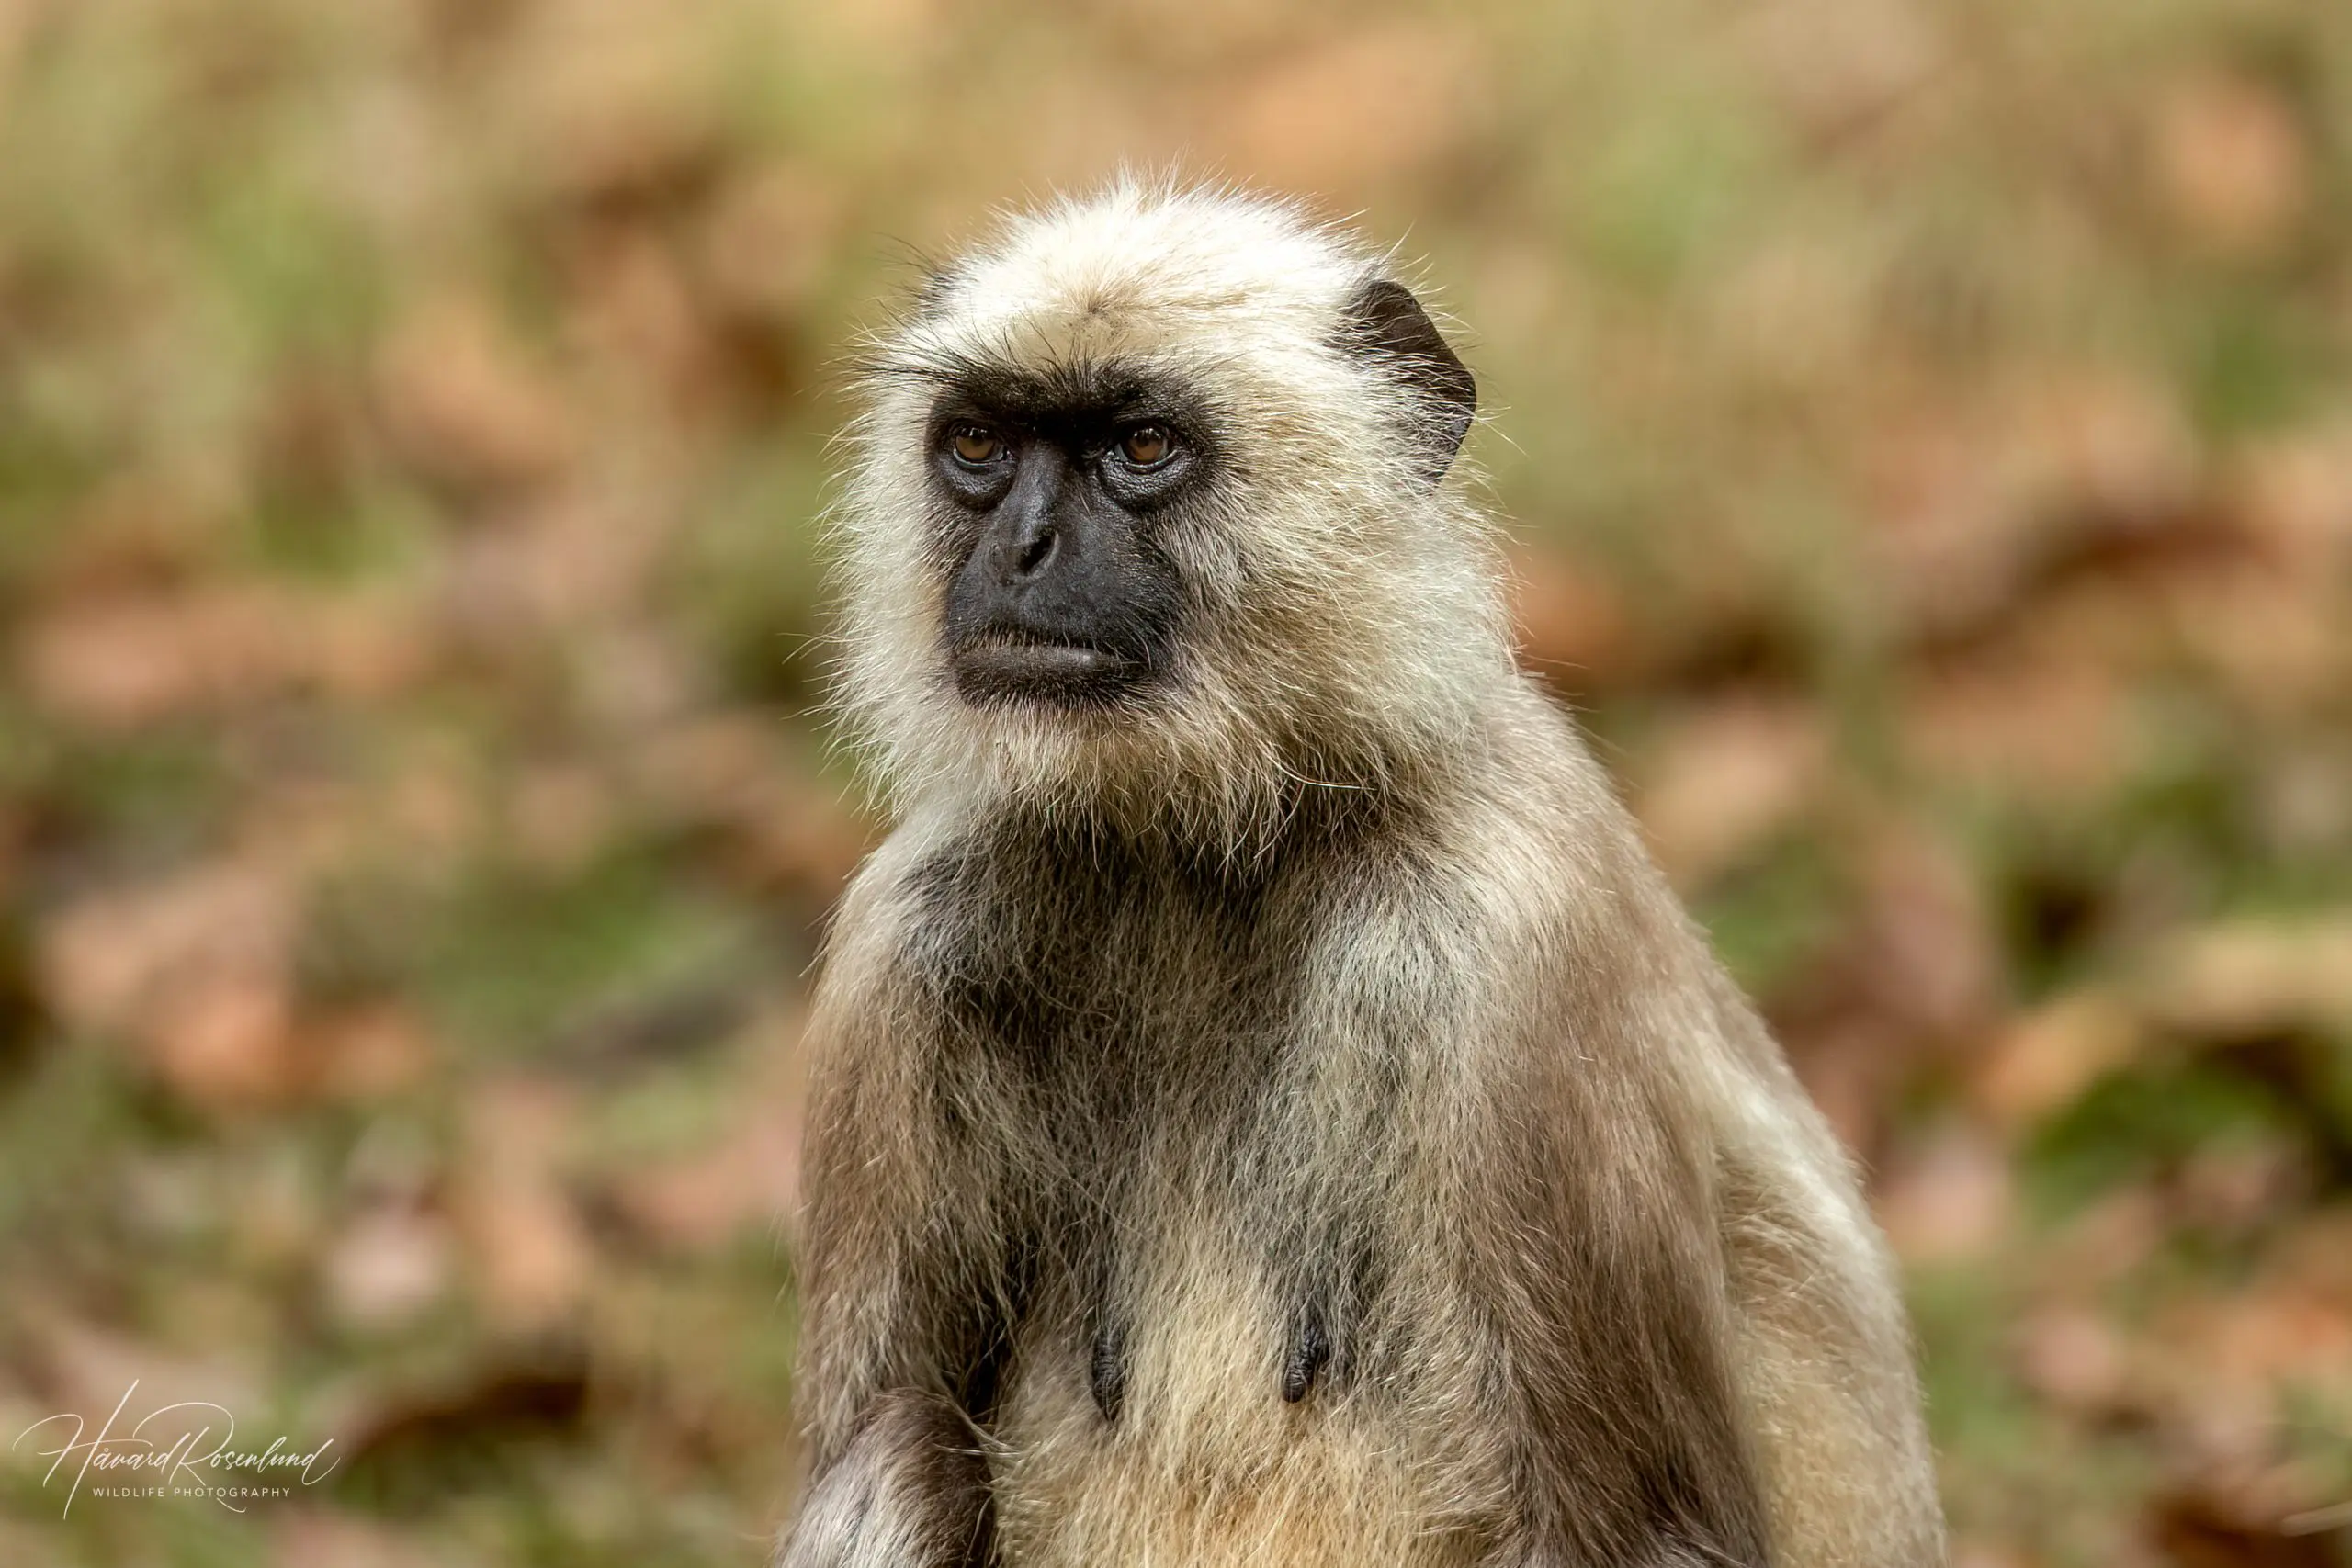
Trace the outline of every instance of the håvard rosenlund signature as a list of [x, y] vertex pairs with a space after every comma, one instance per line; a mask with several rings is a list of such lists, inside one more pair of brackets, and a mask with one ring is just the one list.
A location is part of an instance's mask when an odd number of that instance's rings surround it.
[[[73, 1477], [63, 1504], [66, 1516], [94, 1471], [93, 1495], [209, 1497], [232, 1511], [243, 1513], [249, 1500], [288, 1495], [296, 1483], [313, 1486], [327, 1478], [341, 1461], [330, 1437], [304, 1452], [280, 1436], [263, 1450], [234, 1448], [235, 1421], [225, 1406], [205, 1401], [180, 1401], [151, 1411], [123, 1433], [114, 1429], [139, 1384], [135, 1379], [94, 1436], [85, 1436], [88, 1425], [81, 1415], [65, 1411], [32, 1423], [12, 1441], [11, 1450], [52, 1461], [41, 1482], [45, 1487], [70, 1465]], [[51, 1436], [64, 1439], [54, 1447], [25, 1449], [28, 1438], [52, 1427]]]

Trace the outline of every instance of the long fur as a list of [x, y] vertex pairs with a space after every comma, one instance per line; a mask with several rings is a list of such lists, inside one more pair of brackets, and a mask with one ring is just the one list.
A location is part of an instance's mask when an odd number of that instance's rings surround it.
[[[840, 524], [846, 599], [842, 705], [892, 792], [899, 824], [845, 895], [816, 1001], [800, 1391], [814, 1477], [789, 1568], [876, 1564], [1471, 1565], [1780, 1564], [1789, 1568], [1917, 1568], [1940, 1560], [1940, 1529], [1904, 1321], [1888, 1265], [1839, 1148], [1656, 872], [1572, 725], [1515, 670], [1492, 531], [1457, 476], [1433, 485], [1411, 434], [1438, 418], [1405, 379], [1334, 335], [1345, 302], [1387, 264], [1281, 203], [1126, 183], [1023, 220], [935, 278], [907, 321], [873, 344]], [[924, 463], [930, 410], [942, 387], [995, 368], [1051, 377], [1116, 364], [1183, 379], [1214, 412], [1220, 489], [1164, 542], [1188, 591], [1177, 678], [1141, 702], [1095, 712], [973, 706], [957, 699], [940, 650], [942, 562]]]

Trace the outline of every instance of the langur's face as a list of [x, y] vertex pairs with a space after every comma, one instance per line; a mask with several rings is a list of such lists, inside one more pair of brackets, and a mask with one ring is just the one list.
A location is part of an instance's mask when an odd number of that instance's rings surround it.
[[1352, 248], [1279, 206], [1137, 191], [1015, 223], [1000, 241], [941, 273], [911, 316], [877, 345], [845, 501], [844, 703], [896, 775], [944, 791], [990, 785], [1051, 798], [1193, 799], [1226, 820], [1275, 804], [1288, 780], [1361, 781], [1395, 754], [1455, 744], [1477, 683], [1509, 669], [1507, 633], [1476, 510], [1441, 482], [1471, 421], [1476, 388], [1411, 294]]
[[1215, 492], [1217, 465], [1201, 403], [1178, 378], [1111, 368], [1087, 375], [1032, 376], [1011, 372], [958, 381], [940, 395], [926, 432], [937, 568], [943, 574], [941, 649], [961, 699], [980, 706], [1028, 704], [1060, 709], [1104, 708], [1142, 699], [1179, 679], [1188, 600], [1178, 537]]

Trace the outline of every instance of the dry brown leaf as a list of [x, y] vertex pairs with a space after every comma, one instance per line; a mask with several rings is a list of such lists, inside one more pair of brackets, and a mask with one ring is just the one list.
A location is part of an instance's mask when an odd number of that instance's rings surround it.
[[451, 553], [439, 592], [447, 620], [472, 638], [503, 654], [522, 643], [540, 647], [549, 633], [588, 626], [609, 631], [624, 608], [639, 597], [658, 561], [663, 540], [664, 519], [626, 496], [561, 495], [512, 515], [504, 527], [470, 533]]
[[374, 805], [384, 840], [396, 846], [404, 862], [422, 867], [450, 867], [483, 839], [482, 803], [469, 773], [468, 759], [442, 747], [417, 746], [393, 760], [391, 774]]
[[1261, 72], [1244, 85], [1218, 129], [1232, 163], [1274, 187], [1345, 197], [1360, 195], [1387, 177], [1432, 172], [1475, 134], [1488, 68], [1473, 35], [1459, 28], [1428, 21], [1398, 21], [1341, 33], [1337, 39]]
[[2271, 252], [2299, 224], [2311, 206], [2311, 157], [2304, 132], [2289, 105], [2270, 87], [2241, 76], [2208, 73], [2173, 84], [2159, 103], [2154, 132], [2154, 169], [2159, 197], [2174, 219], [2199, 243], [2233, 255]]
[[590, 1410], [589, 1366], [577, 1346], [564, 1340], [500, 1345], [453, 1371], [429, 1377], [361, 1386], [347, 1393], [331, 1427], [350, 1463], [369, 1464], [399, 1456], [436, 1456], [525, 1436], [574, 1430]]
[[2210, 1488], [2243, 1528], [2275, 1530], [2286, 1517], [2335, 1500], [2312, 1484], [2318, 1478], [2299, 1469], [2282, 1440], [2291, 1422], [2340, 1428], [2352, 1421], [2352, 1302], [2274, 1268], [2238, 1286], [2202, 1286], [2196, 1294], [2177, 1294], [2151, 1319], [2135, 1381], [2149, 1396], [2170, 1469]]
[[771, 1227], [786, 1219], [798, 1203], [798, 1130], [765, 1116], [755, 1116], [728, 1139], [700, 1156], [632, 1173], [615, 1185], [616, 1202], [639, 1225], [665, 1244], [687, 1252], [713, 1251], [747, 1229]]
[[2112, 671], [2086, 661], [2011, 659], [1973, 660], [1970, 665], [1917, 677], [1898, 709], [1912, 765], [1927, 776], [1955, 777], [2009, 793], [2033, 791], [2055, 798], [2084, 798], [2111, 788], [2139, 760], [2125, 705], [2126, 690]]
[[50, 918], [38, 935], [38, 963], [44, 996], [53, 1012], [74, 1027], [107, 1032], [131, 1027], [168, 989], [190, 976], [221, 973], [276, 974], [287, 963], [295, 913], [293, 891], [266, 865], [241, 862], [203, 865], [159, 881], [85, 897]]
[[280, 598], [264, 592], [215, 588], [189, 592], [142, 592], [62, 602], [29, 621], [17, 639], [17, 662], [32, 700], [61, 716], [99, 728], [127, 728], [216, 705], [274, 686], [284, 668], [287, 634]]
[[2036, 1312], [2019, 1326], [2015, 1355], [2022, 1381], [2033, 1393], [2061, 1408], [2080, 1415], [2105, 1416], [2125, 1404], [2130, 1374], [2128, 1349], [2111, 1324], [2098, 1312], [2074, 1306], [2061, 1306]]
[[2180, 520], [2199, 479], [2200, 455], [2193, 423], [2173, 389], [2157, 378], [2091, 369], [2039, 375], [2012, 389], [2006, 405], [2004, 440], [2019, 500], [2056, 528], [2163, 528]]
[[559, 1086], [537, 1079], [513, 1078], [485, 1086], [469, 1096], [465, 1116], [462, 1159], [454, 1179], [455, 1212], [478, 1292], [491, 1320], [516, 1331], [540, 1331], [560, 1321], [578, 1307], [597, 1264], [592, 1242], [564, 1184], [561, 1164], [575, 1114], [571, 1095]]
[[2148, 1532], [2174, 1568], [2340, 1568], [2341, 1560], [2323, 1535], [2291, 1535], [2282, 1528], [2285, 1517], [2273, 1498], [2243, 1495], [2253, 1488], [2228, 1485], [2223, 1480], [2205, 1475], [2157, 1497], [2151, 1506]]
[[818, 777], [807, 762], [781, 745], [777, 728], [763, 721], [729, 716], [701, 717], [667, 727], [633, 750], [627, 760], [631, 783], [677, 823], [729, 828], [727, 870], [762, 886], [789, 885], [827, 901], [836, 893], [873, 842], [873, 826], [842, 800], [840, 786]]
[[705, 275], [720, 299], [737, 310], [787, 320], [797, 316], [838, 254], [844, 205], [838, 188], [807, 164], [789, 162], [768, 165], [730, 185], [710, 215], [701, 240]]
[[456, 1568], [442, 1541], [420, 1537], [411, 1527], [391, 1525], [368, 1517], [305, 1506], [273, 1516], [270, 1537], [275, 1568]]
[[799, 1206], [799, 1137], [798, 1119], [773, 1106], [763, 1106], [745, 1117], [737, 1131], [704, 1154], [634, 1172], [616, 1183], [615, 1197], [622, 1210], [649, 1233], [667, 1244], [688, 1252], [714, 1250], [748, 1228], [771, 1227], [787, 1220]]
[[1890, 1085], [1908, 1065], [1899, 1044], [1879, 1020], [1835, 1012], [1827, 1018], [1774, 1019], [1774, 1024], [1804, 1088], [1847, 1150], [1866, 1160], [1880, 1151], [1892, 1098]]
[[2340, 418], [2320, 426], [2251, 443], [2240, 455], [2233, 490], [2247, 526], [2288, 565], [2321, 580], [2352, 561], [2352, 422]]
[[378, 393], [388, 431], [403, 456], [421, 471], [441, 482], [467, 489], [518, 485], [546, 479], [561, 468], [572, 447], [571, 420], [563, 395], [552, 380], [532, 367], [512, 336], [481, 302], [462, 296], [447, 295], [428, 300], [398, 327], [380, 350], [377, 374]]
[[1574, 694], [1590, 694], [1624, 676], [1634, 654], [1633, 623], [1620, 592], [1595, 571], [1555, 549], [1516, 551], [1511, 565], [1517, 626], [1524, 661], [1557, 688]]
[[553, 873], [567, 874], [585, 865], [609, 842], [619, 815], [612, 791], [597, 773], [586, 767], [551, 764], [528, 770], [514, 781], [506, 803], [507, 838], [528, 862]]
[[437, 654], [433, 629], [424, 619], [422, 607], [411, 595], [395, 591], [317, 597], [288, 604], [283, 632], [290, 674], [335, 699], [365, 705], [406, 690], [432, 671]]
[[2004, 1127], [2018, 1131], [2071, 1102], [2102, 1075], [2130, 1061], [2143, 1046], [2144, 1036], [2135, 1011], [2109, 991], [2085, 989], [2056, 998], [2006, 1025], [1973, 1072], [1976, 1100]]
[[1930, 1131], [1902, 1150], [1888, 1168], [1875, 1201], [1878, 1218], [1897, 1253], [1909, 1262], [1942, 1264], [1978, 1258], [1997, 1247], [2010, 1231], [2015, 1205], [2010, 1169], [2003, 1149], [1985, 1132], [1954, 1121]]
[[325, 1303], [338, 1320], [363, 1332], [392, 1328], [425, 1312], [445, 1299], [452, 1282], [455, 1249], [447, 1222], [428, 1207], [389, 1201], [372, 1205], [341, 1228], [322, 1264]]
[[548, 1187], [515, 1185], [490, 1186], [469, 1191], [463, 1213], [481, 1296], [491, 1322], [509, 1329], [533, 1332], [567, 1318], [583, 1298], [595, 1269], [591, 1246], [576, 1214], [559, 1192]]
[[2307, 713], [2324, 713], [2352, 678], [2352, 633], [2346, 628], [2352, 596], [2343, 593], [2334, 573], [2285, 570], [2256, 563], [2212, 566], [2176, 575], [2144, 598], [2142, 614], [2152, 612], [2199, 663], [2213, 671], [2243, 710], [2276, 720]]
[[2167, 1027], [2206, 1039], [2241, 1039], [2288, 1029], [2339, 1026], [2352, 1020], [2352, 919], [2324, 919], [2303, 922], [2234, 920], [2185, 934], [2165, 944], [2148, 963], [2143, 986], [2151, 1015]]
[[1945, 52], [1931, 9], [1910, 0], [1782, 0], [1743, 12], [1736, 42], [1759, 67], [1768, 91], [1804, 129], [1815, 137], [1833, 138], [1868, 126], [1925, 87], [1939, 70]]
[[1661, 863], [1680, 886], [1693, 886], [1732, 867], [1792, 822], [1817, 800], [1828, 769], [1827, 736], [1817, 711], [1802, 701], [1759, 697], [1730, 699], [1698, 708], [1669, 726], [1635, 762], [1634, 809]]
[[338, 697], [368, 701], [403, 688], [426, 670], [433, 650], [405, 603], [390, 595], [313, 597], [266, 585], [232, 583], [61, 600], [29, 620], [17, 641], [17, 662], [34, 701], [59, 716], [96, 728], [115, 730], [237, 706], [274, 695], [291, 684], [312, 684]]
[[1948, 844], [1909, 824], [1889, 821], [1875, 824], [1857, 841], [1859, 898], [1841, 932], [1766, 1001], [1800, 1077], [1849, 1146], [1867, 1156], [1878, 1150], [1887, 1117], [1926, 1062], [1980, 1041], [2005, 1004], [2005, 975], [1993, 932], [1966, 864]]
[[202, 568], [224, 525], [232, 521], [244, 503], [228, 461], [209, 460], [199, 463], [177, 462], [168, 473], [140, 470], [108, 476], [80, 500], [71, 526], [38, 565], [33, 579], [40, 600], [59, 604], [147, 591], [181, 581]]
[[191, 976], [159, 1005], [141, 1032], [156, 1073], [177, 1093], [193, 1103], [219, 1110], [262, 1106], [289, 1099], [300, 1087], [300, 1068], [290, 1031], [290, 1006], [286, 976], [231, 970]]
[[522, 158], [553, 195], [582, 201], [654, 197], [691, 183], [714, 155], [718, 145], [718, 71], [725, 62], [706, 28], [679, 26], [674, 8], [657, 0], [544, 0], [528, 8], [499, 103], [503, 124], [519, 141]]
[[776, 736], [774, 727], [756, 719], [733, 716], [700, 716], [653, 733], [621, 760], [633, 786], [646, 794], [664, 813], [684, 820], [697, 821], [733, 816], [743, 809], [748, 800], [772, 790]]
[[927, 51], [955, 38], [952, 17], [958, 14], [943, 0], [809, 0], [794, 13], [807, 27], [818, 27], [870, 53], [875, 60], [900, 62], [922, 58]]
[[2062, 1227], [2041, 1258], [2037, 1287], [2052, 1300], [2086, 1301], [2142, 1269], [2172, 1234], [2173, 1217], [2162, 1197], [2147, 1187], [2128, 1187], [2104, 1196]]
[[431, 1036], [410, 1010], [395, 1002], [360, 1006], [305, 1023], [300, 1048], [319, 1089], [338, 1098], [365, 1100], [396, 1094], [422, 1081], [430, 1071], [437, 1055]]
[[719, 384], [713, 321], [707, 320], [694, 287], [672, 250], [648, 235], [628, 234], [606, 237], [577, 256], [572, 288], [576, 333], [609, 367], [613, 382], [625, 392], [636, 392], [632, 412], [646, 419], [682, 419], [698, 412]]
[[1830, 234], [1799, 230], [1761, 242], [1724, 272], [1705, 299], [1710, 333], [1729, 367], [1759, 388], [1794, 395], [1832, 397], [1882, 349], [1874, 335], [1873, 258]]
[[2301, 1220], [2275, 1249], [2270, 1261], [2279, 1279], [2292, 1282], [2296, 1288], [2340, 1303], [2352, 1312], [2352, 1211], [2339, 1205], [2324, 1209]]
[[1860, 841], [1860, 907], [1854, 955], [1856, 978], [1878, 1012], [1926, 1043], [1940, 1045], [1974, 1038], [1989, 1026], [2004, 1003], [2005, 976], [1993, 927], [1976, 885], [1974, 869], [1946, 839], [1910, 822], [1878, 823]]
[[2013, 615], [2085, 549], [2157, 536], [2194, 522], [2201, 456], [2191, 423], [2175, 397], [2149, 379], [2092, 369], [2041, 370], [1962, 407], [1933, 401], [1877, 422], [1863, 457], [1872, 529], [1867, 555], [1904, 630], [1929, 642], [1975, 637]]
[[790, 1224], [800, 1206], [800, 1154], [808, 1093], [802, 1017], [790, 1012], [763, 1021], [759, 1058], [766, 1065], [732, 1131], [705, 1152], [625, 1173], [613, 1185], [616, 1204], [650, 1235], [668, 1245], [688, 1252], [712, 1250], [749, 1228]]
[[2221, 1143], [2201, 1147], [2188, 1156], [2173, 1177], [2170, 1193], [2178, 1223], [2211, 1232], [2257, 1234], [2280, 1215], [2301, 1207], [2312, 1188], [2312, 1172], [2304, 1151], [2290, 1143], [2238, 1145]]
[[2194, 1399], [2197, 1390], [2241, 1389], [2249, 1398], [2263, 1399], [2289, 1386], [2333, 1393], [2340, 1402], [2352, 1394], [2352, 1302], [2267, 1275], [2248, 1288], [2231, 1295], [2181, 1303], [2161, 1323], [2158, 1333], [2182, 1370], [2182, 1396]]
[[2016, 504], [1991, 418], [1984, 411], [1933, 404], [1877, 413], [1860, 434], [1866, 438], [1858, 455], [1860, 483], [1871, 532], [1864, 542], [1865, 558], [1899, 624], [1928, 635], [1976, 626], [2000, 612], [2012, 600], [2044, 521], [2030, 508]]
[[871, 824], [810, 782], [774, 799], [747, 824], [745, 870], [756, 883], [796, 888], [818, 903], [829, 903], [843, 887], [875, 839]]

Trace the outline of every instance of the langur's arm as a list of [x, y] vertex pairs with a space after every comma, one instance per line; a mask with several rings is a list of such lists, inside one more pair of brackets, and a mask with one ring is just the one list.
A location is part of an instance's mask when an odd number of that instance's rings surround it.
[[972, 1217], [988, 1201], [945, 1168], [916, 1077], [924, 1069], [919, 1041], [910, 1043], [904, 998], [856, 992], [837, 970], [820, 993], [811, 1033], [826, 1065], [810, 1117], [805, 1156], [808, 1198], [798, 1264], [802, 1320], [798, 1399], [810, 1446], [811, 1472], [797, 1518], [781, 1551], [778, 1568], [960, 1568], [985, 1561], [990, 1531], [989, 1476], [968, 1404], [975, 1360], [993, 1339], [971, 1305], [996, 1298], [995, 1259]]

